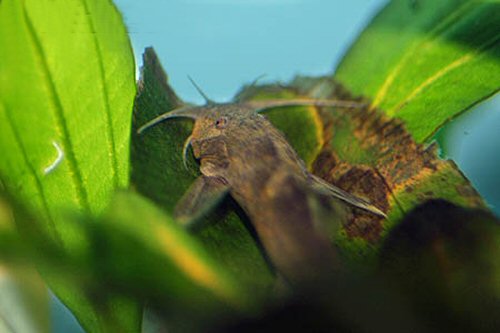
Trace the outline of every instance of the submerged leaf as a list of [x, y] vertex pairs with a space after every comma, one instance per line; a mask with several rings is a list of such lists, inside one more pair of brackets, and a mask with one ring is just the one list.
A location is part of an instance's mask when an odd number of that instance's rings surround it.
[[401, 1], [393, 0], [379, 13], [357, 39], [336, 70], [335, 78], [355, 95], [361, 95], [372, 100], [371, 109], [379, 108], [390, 118], [401, 119], [409, 132], [418, 143], [426, 141], [446, 122], [498, 91], [500, 87], [500, 13], [500, 5], [498, 1], [478, 0], [433, 0]]
[[[184, 320], [191, 318], [211, 318], [219, 311], [231, 309], [236, 312], [249, 309], [249, 297], [226, 270], [207, 253], [201, 243], [168, 216], [150, 202], [135, 193], [118, 193], [100, 222], [93, 227], [94, 253], [102, 258], [94, 261], [101, 263], [95, 268], [98, 275], [102, 274], [104, 282], [109, 279], [120, 287], [120, 280], [128, 293], [138, 297], [142, 296], [152, 304], [159, 306], [166, 316], [185, 316]], [[199, 322], [191, 325], [200, 325], [203, 323]]]
[[[429, 199], [442, 198], [463, 206], [477, 208], [485, 208], [484, 202], [453, 162], [439, 159], [434, 146], [426, 146], [416, 143], [400, 121], [392, 119], [375, 111], [366, 108], [356, 109], [346, 109], [338, 108], [334, 110], [324, 108], [320, 114], [324, 125], [325, 144], [313, 166], [313, 170], [317, 175], [347, 191], [366, 198], [376, 206], [387, 212], [388, 218], [384, 219], [362, 213], [355, 213], [335, 237], [338, 244], [350, 261], [366, 263], [367, 258], [374, 258], [385, 236], [412, 208]], [[353, 99], [349, 92], [330, 78], [311, 78], [299, 77], [291, 84], [300, 94], [318, 98]]]
[[[15, 264], [25, 262], [28, 258], [35, 259], [59, 278], [60, 282], [79, 290], [84, 290], [87, 296], [106, 318], [106, 329], [113, 332], [128, 332], [136, 317], [132, 311], [127, 318], [114, 318], [117, 304], [132, 303], [147, 304], [160, 313], [170, 328], [179, 331], [204, 331], [207, 325], [214, 324], [231, 316], [235, 317], [252, 315], [254, 310], [252, 295], [240, 288], [235, 279], [207, 254], [200, 242], [150, 202], [137, 194], [123, 191], [117, 194], [100, 218], [82, 215], [68, 215], [66, 222], [68, 228], [73, 228], [90, 246], [84, 246], [69, 252], [62, 251], [57, 242], [35, 228], [21, 237], [0, 229], [0, 260], [8, 259]], [[18, 203], [14, 202], [18, 216], [24, 222], [35, 219]]]
[[[16, 0], [5, 0], [0, 2], [0, 112], [0, 148], [2, 155], [0, 162], [0, 175], [7, 191], [24, 202], [33, 214], [40, 217], [43, 231], [48, 232], [70, 252], [79, 238], [62, 223], [64, 210], [75, 210], [98, 215], [107, 204], [116, 187], [127, 187], [129, 179], [129, 153], [128, 149], [131, 111], [135, 91], [133, 55], [121, 17], [111, 1], [91, 0], [80, 1]], [[45, 275], [56, 293], [74, 313], [86, 329], [93, 332], [104, 331], [106, 319], [89, 301], [82, 291], [45, 271]], [[120, 302], [110, 301], [113, 319], [123, 319], [129, 331], [138, 331], [140, 322], [138, 315], [132, 316], [128, 309], [124, 310]]]

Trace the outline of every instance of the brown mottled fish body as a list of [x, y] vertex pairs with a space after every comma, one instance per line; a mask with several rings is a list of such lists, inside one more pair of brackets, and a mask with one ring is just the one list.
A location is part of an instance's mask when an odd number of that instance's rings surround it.
[[[330, 211], [329, 218], [333, 221], [324, 221], [324, 215], [318, 213], [326, 207], [322, 204], [326, 196], [334, 197], [357, 207], [383, 214], [364, 200], [354, 197], [310, 174], [301, 160], [282, 134], [266, 118], [259, 114], [256, 105], [241, 103], [237, 104], [209, 104], [203, 107], [184, 108], [179, 111], [172, 111], [145, 125], [141, 130], [169, 117], [186, 116], [196, 119], [190, 141], [194, 155], [200, 162], [200, 170], [202, 175], [185, 194], [178, 204], [176, 214], [181, 221], [190, 222], [215, 203], [227, 193], [231, 195], [247, 214], [271, 262], [279, 273], [290, 283], [310, 283], [334, 272], [339, 265], [339, 260], [322, 223], [339, 223], [346, 207], [337, 200], [331, 205], [326, 205]], [[274, 106], [271, 101], [266, 107]]]
[[[276, 129], [261, 115], [248, 109], [248, 115], [239, 119], [232, 117], [228, 126], [234, 126], [236, 130], [221, 131], [221, 134], [206, 141], [192, 140], [194, 155], [200, 159], [202, 175], [224, 179], [229, 184], [229, 192], [248, 215], [266, 252], [276, 269], [290, 282], [308, 281], [317, 276], [324, 276], [325, 272], [338, 264], [332, 245], [324, 233], [317, 229], [317, 223], [313, 223], [315, 216], [308, 202], [313, 194], [307, 191], [308, 173], [303, 163], [281, 133]], [[210, 149], [200, 149], [203, 145], [217, 147], [217, 152], [225, 152], [212, 157]], [[195, 124], [194, 135], [198, 131]]]

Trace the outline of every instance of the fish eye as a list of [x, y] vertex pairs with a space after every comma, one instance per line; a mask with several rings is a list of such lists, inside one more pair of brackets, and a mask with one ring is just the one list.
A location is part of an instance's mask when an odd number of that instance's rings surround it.
[[219, 129], [221, 129], [225, 128], [228, 122], [228, 121], [227, 117], [219, 117], [215, 122], [215, 127]]

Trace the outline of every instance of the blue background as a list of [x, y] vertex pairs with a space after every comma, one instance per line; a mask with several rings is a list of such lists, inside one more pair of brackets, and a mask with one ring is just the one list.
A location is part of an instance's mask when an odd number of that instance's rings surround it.
[[141, 55], [144, 48], [151, 45], [156, 49], [176, 91], [185, 99], [193, 102], [202, 101], [186, 78], [187, 74], [192, 76], [214, 100], [221, 101], [230, 100], [243, 82], [250, 82], [264, 73], [269, 81], [288, 80], [298, 73], [318, 75], [330, 72], [350, 43], [374, 13], [386, 1], [376, 0], [353, 0], [347, 1], [313, 0], [151, 0], [144, 1], [127, 0], [114, 1], [122, 11], [130, 34], [138, 63], [142, 63]]
[[[345, 1], [323, 0], [114, 0], [122, 12], [131, 37], [138, 66], [142, 64], [141, 55], [146, 46], [154, 46], [176, 92], [186, 101], [197, 103], [203, 102], [187, 79], [187, 75], [191, 75], [211, 98], [220, 102], [229, 101], [241, 86], [264, 74], [264, 81], [288, 81], [296, 74], [319, 75], [331, 73], [351, 43], [373, 15], [385, 4], [386, 0], [355, 0]], [[446, 154], [455, 160], [496, 212], [500, 214], [500, 156], [499, 152], [500, 130], [500, 99], [498, 95], [456, 120], [446, 128]], [[54, 302], [55, 332], [77, 332], [76, 323], [61, 306]]]

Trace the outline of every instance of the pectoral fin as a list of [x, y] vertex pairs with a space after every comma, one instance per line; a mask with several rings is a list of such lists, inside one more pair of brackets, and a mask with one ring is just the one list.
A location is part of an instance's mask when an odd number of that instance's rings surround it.
[[316, 192], [322, 195], [330, 196], [341, 200], [353, 206], [383, 217], [387, 217], [385, 213], [367, 201], [363, 199], [349, 193], [337, 187], [314, 175], [310, 175], [309, 180], [309, 184], [312, 189]]
[[177, 204], [174, 211], [174, 216], [182, 225], [189, 226], [193, 225], [198, 219], [208, 212], [222, 200], [228, 192], [229, 188], [225, 180], [217, 177], [213, 177], [199, 176], [190, 187]]

